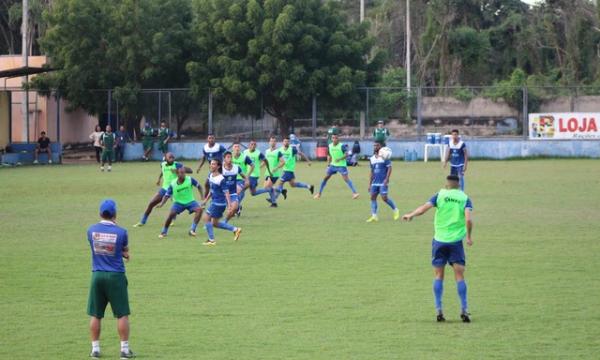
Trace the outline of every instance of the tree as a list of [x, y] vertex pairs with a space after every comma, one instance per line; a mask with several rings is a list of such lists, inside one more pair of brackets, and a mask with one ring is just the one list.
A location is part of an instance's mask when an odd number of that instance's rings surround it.
[[245, 113], [261, 99], [266, 112], [278, 119], [281, 132], [287, 133], [294, 117], [301, 113], [309, 113], [312, 96], [318, 96], [320, 104], [342, 107], [350, 107], [358, 103], [358, 93], [355, 87], [368, 84], [382, 64], [382, 54], [373, 49], [373, 39], [367, 35], [368, 23], [348, 25], [335, 3], [316, 0], [194, 0], [195, 15], [194, 28], [196, 42], [206, 56], [189, 63], [188, 68], [195, 91], [210, 86], [216, 98], [231, 113]]
[[40, 41], [51, 61], [51, 66], [59, 71], [35, 78], [34, 85], [42, 89], [58, 88], [73, 108], [82, 108], [93, 114], [102, 114], [106, 108], [106, 92], [100, 92], [96, 89], [115, 89], [113, 97], [118, 103], [123, 117], [132, 124], [141, 115], [140, 92], [142, 88], [183, 87], [189, 84], [185, 66], [192, 56], [194, 43], [190, 41], [191, 14], [188, 0], [145, 1], [127, 0], [116, 2], [100, 0], [56, 0], [45, 16], [48, 26], [45, 36]]

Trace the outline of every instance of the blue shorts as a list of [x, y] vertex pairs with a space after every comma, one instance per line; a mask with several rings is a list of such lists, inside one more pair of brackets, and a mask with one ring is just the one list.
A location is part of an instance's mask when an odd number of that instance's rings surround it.
[[451, 265], [457, 264], [465, 266], [465, 256], [463, 244], [462, 240], [457, 242], [449, 243], [439, 242], [434, 239], [432, 242], [432, 265], [435, 267], [444, 267], [447, 263]]
[[225, 210], [226, 210], [227, 206], [218, 204], [211, 203], [211, 204], [207, 212], [212, 218], [218, 219], [222, 217]]
[[245, 180], [236, 180], [237, 187], [239, 187], [241, 189], [245, 189]]
[[195, 201], [193, 201], [187, 204], [176, 203], [178, 202], [173, 203], [171, 210], [177, 214], [179, 214], [186, 210], [190, 213], [192, 213], [196, 211], [196, 210], [200, 208], [199, 204]]
[[463, 172], [464, 165], [460, 165], [462, 166], [451, 166], [450, 169], [450, 175], [463, 176], [464, 174], [464, 170]]
[[388, 193], [388, 186], [386, 185], [371, 185], [371, 194], [373, 195], [378, 194], [383, 195], [387, 195]]
[[231, 193], [230, 191], [230, 200], [232, 203], [235, 202], [239, 203], [239, 197], [237, 193]]
[[284, 171], [283, 175], [281, 177], [282, 182], [288, 182], [296, 178], [294, 172], [290, 171]]
[[276, 177], [268, 176], [264, 179], [267, 180], [269, 180], [273, 183], [271, 184], [275, 184], [279, 178], [280, 177]]
[[256, 189], [258, 185], [259, 178], [257, 177], [250, 177], [249, 180], [249, 185], [250, 189]]
[[328, 176], [333, 175], [337, 173], [339, 173], [342, 175], [348, 175], [348, 171], [347, 167], [343, 166], [329, 166], [327, 169], [327, 174]]
[[165, 196], [167, 192], [167, 190], [163, 188], [160, 188], [157, 193], [161, 198]]

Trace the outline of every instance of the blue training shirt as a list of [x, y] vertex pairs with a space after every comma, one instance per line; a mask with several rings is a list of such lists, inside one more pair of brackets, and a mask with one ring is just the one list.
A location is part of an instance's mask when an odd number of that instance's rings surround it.
[[92, 253], [92, 271], [120, 272], [125, 273], [125, 268], [122, 256], [124, 248], [128, 246], [128, 235], [127, 230], [116, 225], [114, 222], [104, 220], [89, 227], [87, 233], [88, 241], [90, 245]]
[[388, 170], [392, 165], [390, 160], [385, 160], [379, 156], [373, 155], [370, 159], [370, 163], [371, 169], [373, 176], [371, 185], [379, 186], [384, 185], [387, 176]]
[[232, 164], [232, 168], [228, 170], [223, 166], [222, 170], [222, 174], [225, 179], [225, 185], [231, 194], [233, 194], [237, 193], [237, 175], [242, 173], [242, 171], [240, 167], [234, 164]]
[[[438, 193], [437, 193], [431, 197], [428, 202], [434, 206], [435, 207], [437, 207], [437, 203]], [[465, 204], [465, 209], [469, 209], [472, 210], [473, 208], [473, 206], [470, 198], [467, 198], [467, 200]]]
[[450, 159], [449, 159], [451, 167], [456, 167], [463, 166], [465, 161], [465, 155], [466, 145], [462, 140], [455, 144], [451, 140], [449, 145]]
[[226, 206], [227, 202], [225, 194], [230, 192], [228, 187], [226, 183], [225, 177], [221, 174], [215, 176], [211, 173], [208, 179], [209, 181], [210, 191], [212, 199], [212, 204], [220, 206]]
[[214, 159], [218, 159], [218, 160], [222, 161], [223, 157], [223, 155], [227, 150], [224, 146], [218, 143], [215, 143], [211, 148], [208, 144], [208, 143], [204, 145], [203, 150], [203, 154], [205, 159], [210, 162]]

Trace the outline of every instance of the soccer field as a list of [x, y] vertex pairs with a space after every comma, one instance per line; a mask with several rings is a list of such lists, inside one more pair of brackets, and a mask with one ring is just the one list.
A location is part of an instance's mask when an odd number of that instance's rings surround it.
[[[474, 246], [467, 249], [467, 277], [472, 324], [460, 323], [458, 299], [452, 276], [446, 276], [444, 300], [447, 323], [435, 323], [430, 260], [433, 211], [409, 223], [393, 222], [391, 210], [380, 202], [380, 223], [365, 224], [370, 212], [367, 190], [368, 164], [350, 170], [350, 175], [362, 196], [355, 201], [340, 176], [331, 178], [321, 200], [315, 201], [305, 189], [292, 189], [277, 209], [269, 208], [264, 196], [246, 197], [243, 216], [231, 222], [244, 228], [240, 241], [234, 244], [231, 233], [216, 229], [217, 247], [202, 247], [206, 235], [200, 226], [198, 239], [186, 235], [192, 217], [182, 214], [166, 239], [157, 239], [168, 208], [155, 210], [144, 228], [133, 228], [156, 189], [154, 184], [159, 173], [158, 163], [115, 164], [112, 173], [100, 173], [96, 165], [39, 166], [0, 170], [0, 359], [83, 359], [89, 355], [90, 346], [86, 308], [90, 275], [90, 250], [85, 236], [87, 227], [98, 221], [98, 205], [101, 198], [112, 197], [118, 202], [118, 223], [129, 230], [131, 261], [127, 264], [131, 309], [131, 348], [141, 359], [384, 359], [597, 358], [600, 350], [600, 278], [595, 271], [600, 251], [600, 162], [596, 160], [537, 160], [529, 161], [473, 161], [469, 167], [465, 187], [474, 204]], [[425, 202], [443, 185], [446, 173], [438, 163], [394, 163], [390, 195], [404, 214]], [[115, 321], [108, 310], [101, 337], [103, 358], [118, 358], [119, 346]], [[321, 162], [309, 167], [302, 163], [297, 172], [298, 179], [318, 186], [326, 166]]]

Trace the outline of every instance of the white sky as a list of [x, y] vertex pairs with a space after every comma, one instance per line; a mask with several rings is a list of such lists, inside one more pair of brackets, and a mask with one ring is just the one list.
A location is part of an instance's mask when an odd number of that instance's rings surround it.
[[533, 4], [542, 1], [540, 0], [520, 0], [522, 1], [529, 4]]

